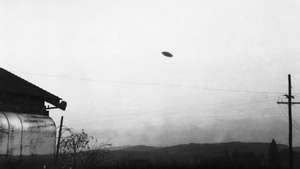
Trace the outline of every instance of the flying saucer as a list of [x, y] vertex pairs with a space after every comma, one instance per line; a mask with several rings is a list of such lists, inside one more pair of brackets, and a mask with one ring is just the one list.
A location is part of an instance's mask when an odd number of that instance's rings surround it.
[[170, 52], [164, 51], [162, 52], [161, 52], [164, 56], [169, 57], [173, 57], [173, 56]]

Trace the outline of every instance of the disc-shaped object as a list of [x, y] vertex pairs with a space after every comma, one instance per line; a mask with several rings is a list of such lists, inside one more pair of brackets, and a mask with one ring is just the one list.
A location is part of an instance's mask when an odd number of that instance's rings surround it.
[[173, 57], [173, 56], [170, 52], [164, 51], [163, 50], [162, 54], [167, 57]]

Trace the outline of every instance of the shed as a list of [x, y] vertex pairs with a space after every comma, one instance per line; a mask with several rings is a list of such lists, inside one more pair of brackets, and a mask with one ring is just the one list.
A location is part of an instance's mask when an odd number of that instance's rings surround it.
[[[55, 152], [56, 138], [56, 127], [55, 123], [51, 117], [49, 117], [48, 109], [58, 108], [65, 111], [67, 103], [60, 98], [33, 84], [10, 72], [0, 67], [0, 156], [12, 157], [30, 155], [35, 155], [52, 154]], [[45, 102], [49, 103], [53, 107], [46, 107]]]

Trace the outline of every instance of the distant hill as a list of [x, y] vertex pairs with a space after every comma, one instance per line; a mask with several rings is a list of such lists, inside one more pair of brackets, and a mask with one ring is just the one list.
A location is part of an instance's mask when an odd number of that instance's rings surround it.
[[156, 150], [159, 148], [157, 147], [142, 145], [137, 145], [135, 146], [127, 146], [122, 149], [122, 150], [129, 151], [151, 151]]
[[[170, 147], [162, 148], [165, 150], [169, 151], [169, 153], [181, 153], [196, 154], [209, 157], [223, 155], [227, 152], [229, 153], [236, 152], [243, 152], [243, 153], [247, 152], [251, 152], [258, 155], [259, 154], [264, 154], [268, 151], [269, 145], [269, 143], [252, 143], [234, 142], [230, 142], [228, 143], [224, 143], [204, 144], [200, 144], [190, 143], [192, 144], [179, 145]], [[288, 146], [278, 144], [278, 149], [280, 150], [288, 148], [286, 147]]]
[[[157, 168], [178, 168], [182, 169], [189, 168], [187, 169], [202, 168], [217, 168], [221, 169], [228, 168], [238, 168], [255, 169], [266, 168], [265, 164], [269, 165], [268, 160], [268, 152], [270, 143], [250, 142], [228, 142], [224, 143], [217, 143], [201, 144], [197, 143], [183, 144], [165, 147], [155, 147], [143, 145], [131, 146], [127, 146], [111, 152], [110, 157], [111, 165], [118, 164], [119, 167], [132, 168], [139, 166], [139, 168], [150, 168], [154, 166]], [[288, 166], [288, 145], [277, 144], [279, 151], [280, 164], [283, 169]], [[300, 152], [299, 154], [300, 147], [295, 147], [295, 158], [300, 158]], [[295, 166], [300, 166], [300, 162], [295, 161]]]
[[[178, 154], [176, 153], [185, 154], [191, 154], [203, 156], [209, 156], [207, 157], [222, 155], [226, 152], [232, 153], [233, 152], [251, 152], [257, 154], [264, 154], [268, 151], [269, 145], [271, 143], [256, 143], [234, 142], [229, 142], [227, 143], [217, 143], [201, 144], [197, 143], [183, 144], [173, 146], [165, 147], [156, 147], [143, 145], [131, 146], [126, 146], [122, 148], [116, 149], [116, 150], [120, 151], [141, 152], [155, 152], [173, 154]], [[279, 151], [281, 151], [288, 148], [288, 147], [289, 146], [281, 144], [276, 145], [278, 146]], [[296, 147], [295, 150], [300, 152], [300, 147]]]

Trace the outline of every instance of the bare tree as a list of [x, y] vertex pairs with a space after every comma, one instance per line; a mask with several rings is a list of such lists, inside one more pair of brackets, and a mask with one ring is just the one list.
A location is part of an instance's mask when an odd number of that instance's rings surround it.
[[111, 145], [107, 144], [99, 143], [97, 139], [93, 136], [89, 136], [84, 130], [81, 130], [81, 132], [76, 132], [72, 129], [64, 126], [63, 131], [63, 135], [60, 142], [60, 167], [64, 169], [78, 169], [82, 168], [87, 169], [97, 168], [103, 160], [104, 156], [108, 151]]

